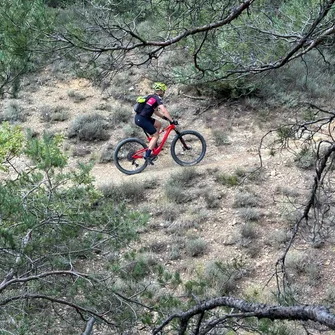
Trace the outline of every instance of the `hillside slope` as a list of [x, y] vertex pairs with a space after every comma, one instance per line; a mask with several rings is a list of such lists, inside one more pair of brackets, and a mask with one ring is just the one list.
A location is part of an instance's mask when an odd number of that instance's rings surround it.
[[[51, 72], [46, 72], [42, 78], [28, 78], [17, 99], [4, 99], [1, 108], [5, 110], [16, 104], [26, 118], [22, 125], [40, 134], [45, 130], [52, 132], [61, 132], [67, 137], [68, 131], [77, 116], [98, 113], [108, 120], [113, 120], [113, 114], [118, 108], [125, 107], [129, 109], [129, 119], [109, 130], [110, 138], [105, 141], [81, 141], [77, 139], [66, 139], [65, 148], [71, 157], [69, 165], [74, 166], [78, 160], [87, 161], [94, 158], [97, 162], [92, 171], [98, 187], [103, 188], [123, 186], [132, 188], [139, 184], [148, 186], [141, 200], [128, 200], [129, 205], [149, 211], [152, 217], [148, 228], [141, 232], [141, 245], [172, 269], [179, 270], [185, 277], [191, 277], [197, 273], [205, 273], [213, 261], [231, 265], [235, 263], [242, 264], [230, 292], [250, 294], [250, 287], [258, 287], [264, 294], [261, 300], [271, 299], [264, 292], [275, 288], [274, 274], [276, 261], [282, 254], [294, 220], [310, 189], [312, 171], [299, 169], [294, 161], [294, 157], [290, 152], [284, 151], [273, 156], [266, 150], [262, 151], [262, 168], [258, 150], [263, 135], [280, 120], [268, 118], [264, 121], [254, 110], [249, 110], [242, 104], [225, 104], [206, 110], [198, 100], [171, 89], [166, 105], [179, 120], [180, 128], [197, 130], [206, 138], [207, 152], [203, 161], [193, 169], [180, 167], [173, 161], [167, 146], [154, 165], [137, 175], [127, 176], [118, 171], [111, 161], [99, 163], [102, 152], [108, 147], [111, 151], [119, 141], [127, 136], [125, 131], [127, 123], [132, 123], [131, 103], [125, 106], [125, 102], [112, 97], [112, 88], [101, 92], [85, 79], [58, 80]], [[332, 294], [332, 287], [335, 281], [331, 274], [334, 257], [332, 240], [315, 249], [306, 237], [302, 235], [292, 252], [289, 268], [291, 277], [302, 303], [321, 303]], [[46, 121], [45, 110], [65, 109], [69, 116], [63, 121]], [[227, 137], [224, 145], [217, 145], [215, 131]], [[175, 186], [174, 191], [182, 195], [178, 198], [172, 196], [171, 186]], [[194, 240], [198, 243], [193, 251], [191, 247]], [[139, 80], [137, 90], [143, 89]]]

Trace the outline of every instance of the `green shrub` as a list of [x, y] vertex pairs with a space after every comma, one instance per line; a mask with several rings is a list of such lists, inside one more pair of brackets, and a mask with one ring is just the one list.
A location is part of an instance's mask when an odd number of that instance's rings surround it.
[[54, 107], [45, 105], [47, 106], [45, 106], [41, 107], [39, 112], [40, 114], [40, 119], [45, 122], [64, 121], [68, 119], [69, 117], [69, 113], [67, 109], [63, 107], [59, 106]]
[[137, 203], [145, 200], [146, 191], [143, 183], [137, 182], [124, 182], [118, 185], [111, 183], [101, 185], [99, 188], [105, 197], [117, 203], [128, 202], [133, 202]]
[[253, 239], [257, 237], [258, 236], [257, 229], [253, 223], [247, 222], [247, 223], [241, 226], [241, 228], [240, 232], [242, 237], [246, 239]]
[[189, 239], [186, 243], [186, 252], [188, 256], [194, 257], [201, 256], [205, 254], [208, 248], [208, 245], [206, 241], [200, 238], [195, 238], [197, 239]]
[[179, 212], [178, 207], [177, 207], [173, 204], [168, 204], [170, 203], [160, 206], [161, 210], [162, 218], [166, 221], [171, 222], [175, 221], [179, 214]]
[[144, 134], [141, 128], [137, 126], [132, 122], [131, 123], [125, 124], [123, 127], [124, 137], [140, 137], [144, 135]]
[[244, 207], [246, 208], [241, 208], [239, 211], [239, 215], [246, 221], [255, 221], [259, 220], [260, 216], [259, 210], [258, 212], [255, 208], [249, 207]]
[[171, 175], [168, 181], [168, 184], [183, 186], [188, 186], [195, 182], [195, 179], [200, 175], [197, 171], [195, 167], [187, 167], [182, 169], [177, 173], [175, 173]]
[[223, 185], [230, 187], [235, 186], [237, 186], [239, 183], [239, 179], [237, 175], [236, 174], [230, 175], [223, 173], [224, 174], [220, 174], [216, 177], [216, 181]]
[[0, 121], [7, 121], [12, 123], [15, 122], [23, 122], [26, 120], [26, 116], [23, 109], [16, 101], [12, 101], [6, 106], [5, 107], [1, 115], [0, 116]]
[[166, 251], [168, 247], [168, 243], [165, 241], [160, 241], [154, 240], [156, 241], [151, 242], [149, 248], [152, 253], [156, 254], [166, 252]]
[[212, 261], [206, 264], [204, 271], [204, 277], [206, 284], [210, 287], [215, 288], [217, 295], [226, 295], [235, 291], [237, 287], [238, 281], [244, 277], [247, 273], [247, 270], [245, 268], [245, 264], [242, 260], [234, 259], [231, 261], [224, 262], [220, 261]]
[[120, 124], [121, 123], [128, 123], [131, 121], [133, 121], [134, 115], [135, 115], [131, 108], [120, 105], [121, 106], [116, 107], [112, 113], [111, 117], [111, 121], [114, 127], [116, 126], [117, 128]]
[[293, 189], [289, 187], [282, 186], [278, 186], [277, 188], [276, 186], [276, 193], [282, 194], [284, 196], [289, 197], [293, 197], [295, 198], [299, 196], [299, 191], [298, 193], [296, 189]]
[[68, 134], [68, 138], [78, 138], [79, 140], [86, 141], [107, 140], [110, 136], [108, 132], [109, 125], [107, 121], [106, 121], [104, 117], [98, 114], [90, 114], [86, 115], [81, 115], [76, 118], [72, 123], [69, 129]]
[[255, 195], [248, 192], [238, 192], [240, 193], [236, 194], [233, 205], [233, 207], [237, 208], [246, 207], [256, 207], [258, 203], [258, 200], [256, 196]]
[[181, 236], [184, 237], [187, 231], [191, 229], [194, 230], [194, 229], [198, 229], [201, 224], [206, 220], [207, 216], [208, 215], [204, 212], [199, 211], [195, 213], [183, 213], [183, 215], [182, 216], [179, 212], [177, 218], [176, 216], [176, 221], [171, 225], [169, 226], [167, 230], [169, 234], [173, 234], [177, 236]]
[[251, 243], [247, 243], [243, 246], [247, 248], [246, 251], [250, 258], [254, 258], [258, 257], [261, 251], [262, 251], [262, 247], [257, 243], [254, 241]]
[[217, 208], [219, 208], [221, 206], [221, 202], [222, 202], [220, 198], [215, 194], [209, 192], [209, 191], [204, 194], [204, 198], [206, 202], [206, 207], [210, 209]]
[[189, 229], [194, 229], [198, 228], [198, 223], [193, 221], [189, 219], [184, 219], [186, 220], [180, 219], [182, 220], [176, 220], [171, 226], [170, 224], [168, 228], [167, 226], [167, 231], [169, 235], [173, 235], [172, 234], [176, 237], [185, 237], [185, 235]]
[[244, 177], [249, 181], [257, 184], [265, 180], [266, 176], [266, 169], [262, 168], [258, 168], [256, 169], [251, 169], [246, 171], [242, 170], [240, 171], [241, 175], [240, 178], [242, 178]]
[[[215, 81], [211, 83], [201, 84], [197, 87], [202, 91], [204, 95], [209, 95], [214, 97], [217, 99], [230, 98], [234, 99], [243, 97], [252, 96], [257, 89], [257, 87], [252, 83], [250, 81], [238, 79], [234, 79], [227, 81]], [[185, 70], [185, 65], [184, 68]]]
[[320, 265], [320, 264], [315, 263], [310, 261], [307, 267], [306, 268], [306, 273], [308, 277], [309, 283], [312, 286], [318, 286], [319, 283], [322, 276]]
[[100, 155], [99, 162], [100, 163], [104, 163], [111, 162], [113, 161], [114, 147], [112, 144], [107, 144], [107, 145], [103, 147]]
[[121, 273], [121, 278], [127, 279], [128, 280], [132, 278], [138, 281], [138, 280], [146, 278], [152, 271], [153, 267], [155, 267], [158, 263], [158, 262], [155, 256], [151, 253], [141, 253], [143, 254], [138, 254], [133, 257], [130, 258], [128, 263], [123, 266], [120, 275]]
[[280, 209], [280, 216], [291, 226], [293, 226], [300, 218], [302, 214], [301, 210], [297, 209], [295, 205], [293, 203], [289, 202], [282, 204], [279, 209]]
[[285, 140], [290, 138], [294, 138], [295, 134], [295, 130], [290, 126], [281, 126], [277, 131], [277, 136], [278, 136], [280, 140]]
[[275, 71], [268, 72], [268, 76], [264, 77], [258, 82], [259, 92], [265, 101], [271, 101], [273, 106], [283, 107], [284, 104], [290, 101], [294, 101], [298, 96], [300, 101], [320, 98], [327, 100], [332, 99], [335, 90], [334, 79], [335, 75], [328, 61], [333, 59], [333, 55], [326, 52], [320, 58], [317, 52], [313, 50], [306, 55], [302, 61], [298, 59]]
[[170, 250], [168, 258], [171, 260], [176, 260], [181, 258], [181, 249], [179, 245], [172, 245], [171, 250]]
[[[136, 100], [136, 96], [130, 93], [129, 88], [134, 85], [133, 84], [131, 76], [131, 70], [127, 71], [123, 71], [118, 73], [114, 76], [110, 82], [110, 87], [113, 87], [112, 88], [109, 93], [116, 100], [123, 100], [123, 101], [132, 103]], [[130, 112], [131, 114], [131, 108], [128, 113]]]
[[82, 101], [86, 100], [87, 97], [82, 94], [82, 93], [72, 90], [71, 89], [68, 93], [68, 96], [76, 103], [82, 102]]
[[310, 169], [314, 167], [315, 165], [316, 157], [316, 153], [310, 148], [306, 147], [302, 149], [301, 149], [294, 159], [296, 163], [297, 166], [302, 169]]
[[299, 274], [306, 273], [309, 262], [308, 257], [305, 253], [297, 251], [290, 251], [287, 255], [285, 263], [285, 266], [295, 274]]
[[213, 137], [217, 146], [226, 145], [232, 144], [228, 137], [226, 133], [221, 130], [213, 130]]
[[183, 110], [181, 108], [179, 104], [174, 105], [170, 105], [169, 103], [169, 112], [172, 117], [172, 118], [177, 119], [181, 118], [183, 114]]
[[279, 303], [279, 304], [286, 305], [290, 305], [297, 304], [298, 302], [306, 292], [303, 291], [303, 287], [300, 282], [296, 282], [286, 286], [285, 290], [283, 290], [279, 296], [277, 294], [277, 299]]
[[170, 184], [170, 183], [165, 186], [165, 194], [167, 198], [170, 202], [173, 202], [179, 204], [189, 201], [189, 196], [184, 192], [183, 187], [180, 186], [175, 184]]
[[279, 229], [277, 230], [271, 231], [266, 240], [265, 243], [274, 247], [278, 248], [280, 247], [290, 239], [288, 232], [284, 229]]

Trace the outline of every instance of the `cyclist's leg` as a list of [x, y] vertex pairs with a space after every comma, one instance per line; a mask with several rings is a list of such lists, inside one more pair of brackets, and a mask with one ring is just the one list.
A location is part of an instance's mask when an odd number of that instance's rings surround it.
[[154, 125], [155, 121], [154, 119], [150, 119], [137, 114], [135, 117], [135, 124], [140, 127], [147, 133], [151, 136], [155, 133], [157, 132], [157, 131]]
[[150, 157], [152, 149], [154, 148], [159, 136], [159, 132], [156, 127], [158, 127], [159, 130], [162, 124], [158, 121], [152, 118], [147, 118], [140, 115], [136, 115], [135, 118], [135, 124], [141, 127], [144, 131], [150, 135], [151, 139], [148, 145], [148, 148], [145, 157]]
[[150, 135], [152, 137], [148, 145], [148, 149], [151, 150], [153, 150], [156, 146], [159, 136], [159, 132], [161, 128], [162, 124], [160, 121], [153, 119], [152, 119], [154, 122], [154, 124], [153, 124], [156, 130], [156, 132], [155, 133]]
[[152, 119], [154, 122], [154, 127], [155, 127], [157, 132], [159, 132], [162, 126], [162, 124], [159, 120], [153, 119]]

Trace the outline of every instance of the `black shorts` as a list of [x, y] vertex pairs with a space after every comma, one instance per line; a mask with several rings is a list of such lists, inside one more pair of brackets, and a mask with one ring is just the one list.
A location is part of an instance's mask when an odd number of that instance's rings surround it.
[[144, 130], [150, 135], [151, 135], [155, 134], [157, 130], [156, 129], [154, 126], [155, 119], [142, 116], [138, 114], [136, 114], [135, 117], [135, 124], [140, 127]]

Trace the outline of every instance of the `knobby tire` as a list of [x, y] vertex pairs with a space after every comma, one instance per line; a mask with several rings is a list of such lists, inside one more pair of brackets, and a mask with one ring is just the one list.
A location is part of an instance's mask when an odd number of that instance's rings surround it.
[[197, 164], [204, 158], [206, 151], [206, 142], [203, 136], [199, 133], [195, 131], [191, 130], [188, 130], [177, 133], [171, 144], [171, 153], [172, 157], [177, 164], [184, 166], [191, 166]]
[[136, 138], [127, 138], [119, 143], [116, 147], [114, 151], [114, 163], [117, 168], [122, 172], [128, 175], [136, 174], [142, 172], [146, 168], [148, 163], [142, 158], [133, 159], [131, 158], [134, 153], [142, 149], [146, 149], [147, 145], [141, 140]]

